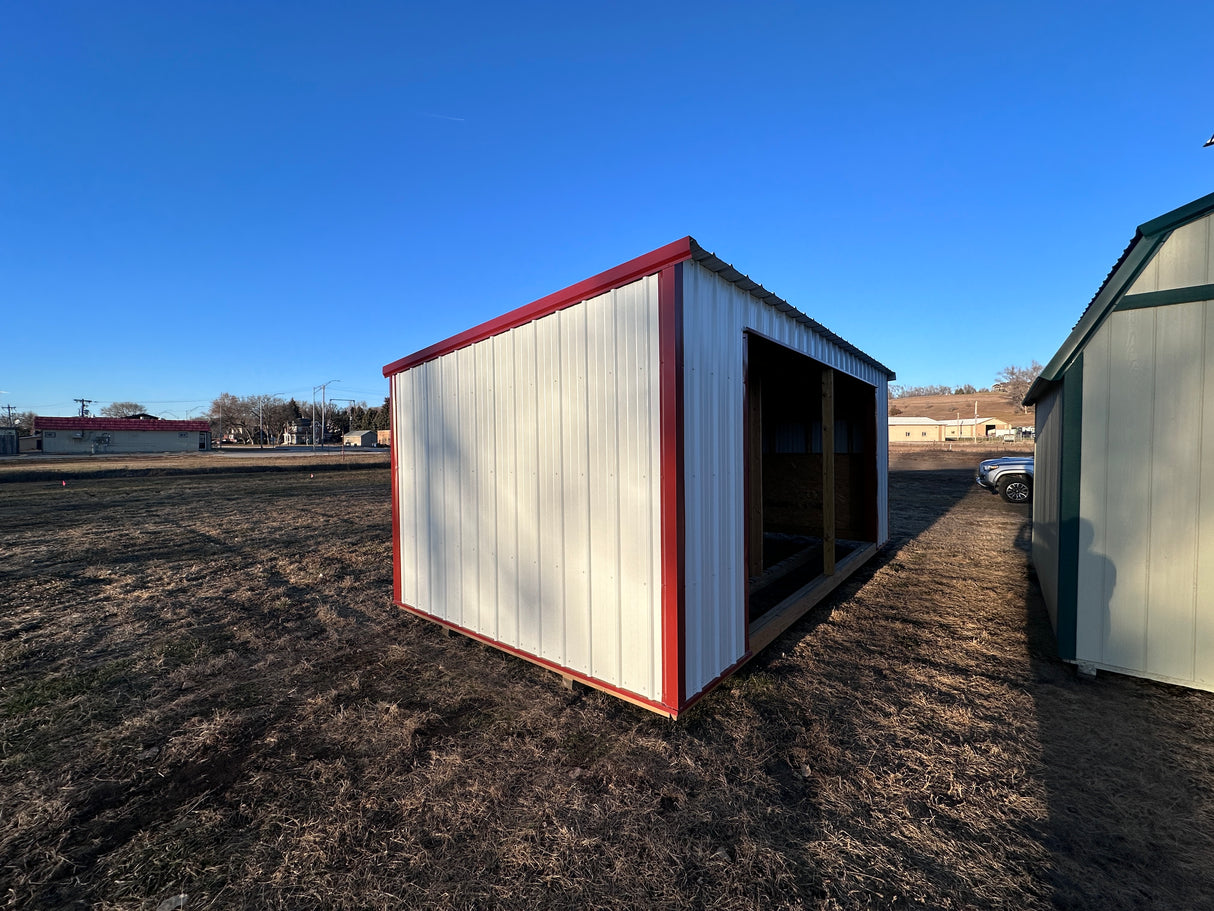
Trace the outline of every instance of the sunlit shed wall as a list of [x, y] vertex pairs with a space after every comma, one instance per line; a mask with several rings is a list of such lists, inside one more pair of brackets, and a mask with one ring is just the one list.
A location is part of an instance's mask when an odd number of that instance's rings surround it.
[[1105, 669], [1214, 690], [1214, 205], [1213, 194], [1142, 225], [1064, 345], [1046, 367], [1025, 401], [1035, 404], [1038, 436], [1032, 555], [1055, 627], [1061, 656], [1092, 669]]
[[402, 607], [657, 711], [675, 715], [750, 655], [747, 641], [744, 492], [744, 337], [751, 330], [869, 385], [880, 415], [875, 434], [879, 541], [887, 537], [887, 436], [883, 410], [891, 372], [685, 238], [386, 366], [392, 405], [395, 600]]

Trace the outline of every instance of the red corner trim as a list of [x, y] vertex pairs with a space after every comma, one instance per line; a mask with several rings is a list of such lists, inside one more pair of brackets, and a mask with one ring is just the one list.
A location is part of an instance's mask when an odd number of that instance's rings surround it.
[[681, 264], [673, 264], [662, 270], [659, 282], [659, 306], [661, 465], [661, 505], [663, 702], [677, 713], [685, 702], [685, 581], [684, 550], [685, 528], [683, 456], [683, 301], [682, 268]]
[[383, 368], [383, 375], [387, 377], [427, 361], [539, 318], [633, 281], [644, 276], [660, 272], [671, 265], [691, 258], [691, 237], [685, 237], [648, 253], [444, 340], [389, 364]]

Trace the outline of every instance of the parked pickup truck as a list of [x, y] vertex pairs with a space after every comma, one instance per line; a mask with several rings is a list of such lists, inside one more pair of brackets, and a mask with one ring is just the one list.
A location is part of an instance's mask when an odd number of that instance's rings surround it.
[[1032, 500], [1034, 459], [1031, 455], [1024, 457], [1005, 457], [985, 460], [980, 463], [975, 480], [980, 485], [999, 494], [1007, 501], [1013, 503], [1028, 503]]

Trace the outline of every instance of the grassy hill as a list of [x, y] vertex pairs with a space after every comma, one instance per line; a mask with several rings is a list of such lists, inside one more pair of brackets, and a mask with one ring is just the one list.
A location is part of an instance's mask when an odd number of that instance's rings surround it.
[[926, 417], [935, 420], [955, 420], [959, 415], [962, 420], [975, 417], [975, 402], [977, 406], [977, 418], [994, 418], [1007, 421], [1014, 426], [1028, 426], [1033, 424], [1033, 415], [1031, 411], [1027, 414], [1022, 413], [1007, 400], [1002, 392], [988, 392], [963, 395], [912, 396], [891, 400], [891, 406], [901, 409], [900, 417]]

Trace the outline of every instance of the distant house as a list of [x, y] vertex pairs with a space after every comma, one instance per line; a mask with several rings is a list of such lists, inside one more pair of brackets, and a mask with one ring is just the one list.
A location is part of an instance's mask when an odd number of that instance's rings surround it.
[[348, 432], [343, 435], [342, 442], [343, 446], [362, 447], [374, 448], [377, 444], [377, 433], [373, 430], [357, 430]]
[[210, 448], [211, 429], [208, 420], [154, 420], [121, 418], [41, 417], [34, 418], [34, 430], [41, 433], [43, 453], [80, 454], [205, 451]]
[[311, 442], [311, 419], [302, 417], [287, 424], [283, 432], [283, 445], [304, 445]]

